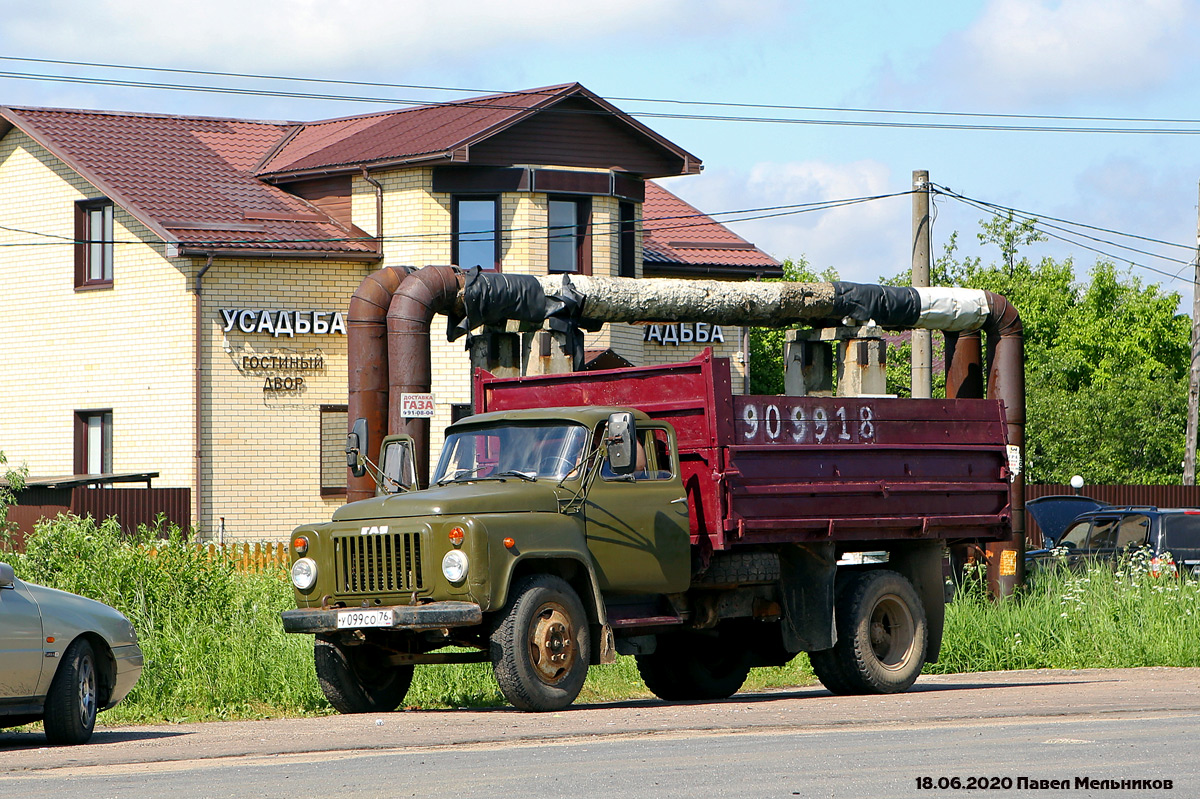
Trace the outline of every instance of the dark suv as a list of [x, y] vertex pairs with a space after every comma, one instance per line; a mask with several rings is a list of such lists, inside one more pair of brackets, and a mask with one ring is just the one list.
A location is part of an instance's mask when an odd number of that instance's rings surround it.
[[1034, 561], [1048, 556], [1051, 548], [1065, 549], [1068, 562], [1075, 562], [1084, 558], [1113, 559], [1128, 549], [1147, 547], [1155, 560], [1169, 551], [1181, 574], [1200, 574], [1200, 509], [1180, 509], [1145, 506], [1114, 507], [1101, 505], [1075, 516], [1065, 524], [1053, 521], [1053, 506], [1058, 504], [1060, 509], [1066, 504], [1054, 500], [1080, 500], [1073, 497], [1045, 497], [1029, 502], [1030, 509], [1046, 537], [1047, 549], [1028, 553]]

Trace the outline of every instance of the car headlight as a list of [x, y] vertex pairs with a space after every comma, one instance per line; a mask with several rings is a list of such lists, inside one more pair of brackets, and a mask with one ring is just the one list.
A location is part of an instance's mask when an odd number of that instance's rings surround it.
[[294, 563], [291, 569], [291, 579], [295, 587], [301, 591], [307, 591], [312, 589], [316, 582], [317, 578], [317, 565], [315, 561], [309, 558], [301, 558]]
[[461, 550], [456, 549], [447, 552], [442, 561], [442, 571], [447, 580], [454, 584], [461, 583], [467, 575], [469, 562], [467, 555]]

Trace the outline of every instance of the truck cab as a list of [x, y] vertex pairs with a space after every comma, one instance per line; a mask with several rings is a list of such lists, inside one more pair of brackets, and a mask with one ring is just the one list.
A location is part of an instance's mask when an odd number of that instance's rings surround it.
[[[521, 679], [519, 665], [505, 694], [536, 710], [576, 693], [589, 664], [612, 656], [611, 631], [606, 632], [605, 595], [664, 595], [685, 591], [690, 581], [689, 518], [673, 428], [636, 410], [610, 407], [572, 407], [504, 411], [471, 416], [448, 428], [441, 456], [426, 490], [391, 492], [409, 462], [401, 438], [384, 441], [377, 496], [339, 508], [329, 523], [298, 527], [293, 536], [296, 610], [283, 613], [285, 630], [317, 634], [317, 673], [336, 707], [347, 712], [375, 709], [378, 701], [355, 675], [371, 669], [380, 673], [406, 672], [405, 689], [414, 664], [489, 659], [490, 631], [528, 604], [525, 594], [552, 598], [535, 616], [549, 615], [545, 625], [517, 622], [509, 634], [528, 641], [517, 652], [544, 649], [543, 663], [571, 663], [530, 681]], [[437, 653], [450, 644], [477, 652]]]

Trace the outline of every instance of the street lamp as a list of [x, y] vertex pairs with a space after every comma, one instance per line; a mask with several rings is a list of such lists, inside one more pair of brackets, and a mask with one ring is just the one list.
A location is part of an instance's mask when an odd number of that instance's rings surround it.
[[1074, 475], [1070, 480], [1070, 484], [1074, 491], [1075, 495], [1079, 496], [1084, 485], [1084, 478], [1080, 475]]

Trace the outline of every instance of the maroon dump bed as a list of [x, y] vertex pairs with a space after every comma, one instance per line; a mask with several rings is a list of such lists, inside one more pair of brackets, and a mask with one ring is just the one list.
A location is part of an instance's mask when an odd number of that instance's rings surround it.
[[693, 542], [706, 535], [715, 550], [739, 544], [834, 540], [851, 550], [889, 539], [996, 539], [1010, 535], [1008, 465], [1003, 412], [1000, 401], [750, 396], [732, 395], [728, 360], [713, 357], [710, 350], [683, 364], [519, 378], [497, 378], [482, 370], [476, 375], [475, 404], [476, 412], [581, 405], [632, 407], [673, 425], [677, 433], [682, 474], [689, 497]]

